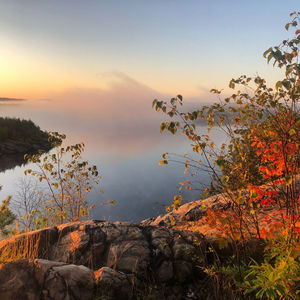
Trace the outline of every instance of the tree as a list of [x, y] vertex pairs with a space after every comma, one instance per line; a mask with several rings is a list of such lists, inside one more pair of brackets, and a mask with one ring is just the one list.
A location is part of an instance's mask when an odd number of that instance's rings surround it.
[[16, 218], [16, 217], [12, 212], [9, 207], [11, 198], [11, 196], [9, 196], [4, 200], [3, 200], [1, 205], [0, 208], [0, 236], [4, 237], [8, 235], [7, 226], [12, 224]]
[[42, 152], [32, 155], [26, 155], [27, 162], [33, 162], [38, 170], [26, 169], [25, 174], [30, 174], [37, 178], [40, 182], [45, 182], [48, 188], [48, 192], [45, 196], [45, 207], [40, 216], [41, 226], [47, 226], [59, 224], [67, 222], [77, 221], [87, 216], [90, 210], [93, 206], [89, 207], [85, 196], [90, 192], [95, 184], [99, 184], [101, 177], [100, 177], [96, 166], [89, 166], [88, 161], [82, 160], [81, 155], [84, 150], [84, 144], [81, 143], [65, 147], [62, 147], [62, 143], [66, 136], [53, 131], [50, 135], [50, 140], [54, 148], [54, 153], [46, 154]]
[[15, 196], [12, 200], [12, 205], [16, 213], [17, 219], [20, 227], [19, 230], [27, 232], [32, 230], [41, 228], [42, 224], [41, 221], [41, 217], [43, 214], [44, 207], [45, 205], [43, 195], [41, 190], [39, 190], [38, 184], [27, 178], [20, 178], [16, 185], [16, 189]]

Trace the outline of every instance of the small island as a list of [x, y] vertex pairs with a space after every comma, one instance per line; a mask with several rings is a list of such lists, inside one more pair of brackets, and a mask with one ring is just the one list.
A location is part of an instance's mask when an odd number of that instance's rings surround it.
[[47, 151], [51, 149], [51, 144], [48, 140], [48, 133], [40, 129], [33, 121], [29, 120], [22, 120], [18, 118], [6, 118], [0, 117], [0, 158], [4, 156], [11, 155], [23, 155], [26, 153], [33, 153], [39, 150], [43, 150]]

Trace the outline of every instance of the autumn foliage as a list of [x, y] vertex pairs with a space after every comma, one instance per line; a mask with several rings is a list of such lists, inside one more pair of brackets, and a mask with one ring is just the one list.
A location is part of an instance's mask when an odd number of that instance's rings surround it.
[[[244, 293], [255, 293], [257, 298], [267, 297], [273, 299], [286, 296], [293, 299], [297, 297], [296, 282], [300, 275], [299, 260], [299, 241], [300, 225], [299, 214], [300, 204], [299, 189], [300, 173], [299, 140], [300, 120], [299, 109], [300, 87], [300, 70], [299, 55], [300, 31], [297, 27], [300, 20], [300, 13], [293, 12], [290, 16], [291, 20], [286, 26], [286, 30], [292, 30], [294, 35], [291, 39], [285, 40], [279, 45], [265, 51], [264, 56], [273, 66], [284, 69], [285, 77], [276, 83], [274, 88], [268, 87], [265, 80], [258, 76], [254, 78], [244, 75], [230, 81], [229, 87], [235, 91], [230, 97], [221, 97], [222, 91], [216, 89], [210, 90], [218, 97], [218, 102], [209, 106], [204, 106], [198, 110], [185, 112], [180, 109], [183, 104], [183, 97], [179, 95], [168, 102], [155, 99], [152, 104], [155, 109], [168, 115], [172, 120], [161, 123], [160, 132], [166, 130], [174, 134], [181, 131], [190, 142], [194, 155], [184, 155], [182, 162], [190, 172], [191, 178], [197, 177], [197, 172], [204, 171], [211, 176], [211, 185], [204, 189], [203, 197], [220, 192], [231, 209], [220, 211], [206, 209], [207, 223], [219, 232], [219, 246], [224, 247], [232, 245], [235, 252], [235, 262], [241, 265], [241, 257], [247, 257], [246, 241], [257, 238], [265, 243], [265, 263], [251, 266], [248, 274], [244, 279], [246, 285]], [[219, 128], [230, 141], [223, 144], [217, 149], [209, 133], [212, 128]], [[171, 154], [165, 153], [160, 164], [165, 165], [170, 161], [179, 161]], [[200, 119], [206, 120], [208, 133], [200, 132], [204, 129], [196, 121]], [[187, 180], [180, 188], [180, 194], [184, 186], [194, 190], [193, 180]], [[180, 205], [177, 195], [175, 209]], [[243, 250], [245, 255], [240, 255]]]

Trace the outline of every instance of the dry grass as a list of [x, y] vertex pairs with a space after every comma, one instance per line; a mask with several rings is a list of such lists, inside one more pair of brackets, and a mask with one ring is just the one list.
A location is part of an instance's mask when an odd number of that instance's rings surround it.
[[0, 241], [0, 261], [1, 263], [18, 260], [26, 258], [48, 258], [48, 253], [50, 249], [51, 243], [51, 231], [38, 230], [33, 232], [14, 236], [6, 240]]

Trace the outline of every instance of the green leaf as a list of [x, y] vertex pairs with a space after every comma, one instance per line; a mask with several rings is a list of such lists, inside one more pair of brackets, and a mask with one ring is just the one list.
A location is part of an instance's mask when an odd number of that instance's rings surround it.
[[267, 59], [267, 63], [269, 63], [273, 56], [273, 50], [269, 55]]
[[255, 191], [254, 189], [250, 191], [250, 197], [253, 199], [257, 197], [258, 195], [256, 191], [256, 189]]
[[282, 84], [286, 89], [290, 89], [291, 88], [291, 84], [290, 81], [286, 80], [285, 80], [281, 82], [283, 83]]
[[285, 293], [285, 289], [284, 286], [280, 285], [282, 284], [278, 284], [277, 283], [276, 288], [279, 292], [282, 297]]
[[233, 78], [229, 83], [229, 87], [232, 89], [236, 88], [235, 87], [235, 83], [233, 82]]
[[224, 169], [225, 164], [225, 160], [223, 159], [218, 159], [216, 162], [222, 172], [223, 168]]
[[177, 98], [181, 101], [183, 101], [183, 99], [182, 95], [178, 94], [180, 95], [177, 95]]
[[163, 121], [160, 126], [160, 132], [162, 133], [166, 127], [166, 125]]
[[268, 49], [263, 53], [263, 57], [265, 57], [266, 59], [266, 55], [270, 52], [271, 52], [273, 48], [271, 47]]
[[277, 81], [277, 82], [275, 86], [277, 90], [282, 87], [282, 82], [281, 81]]

